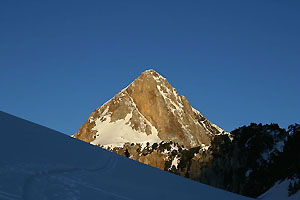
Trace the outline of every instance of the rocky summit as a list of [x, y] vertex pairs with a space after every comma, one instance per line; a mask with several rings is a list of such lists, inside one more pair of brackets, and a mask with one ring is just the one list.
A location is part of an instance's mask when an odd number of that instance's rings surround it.
[[122, 90], [110, 100], [98, 108], [91, 114], [86, 122], [74, 136], [74, 137], [92, 144], [108, 148], [122, 147], [126, 144], [139, 144], [144, 147], [156, 143], [172, 141], [185, 148], [191, 148], [199, 146], [204, 148], [210, 146], [212, 138], [216, 135], [227, 133], [225, 131], [209, 121], [198, 111], [192, 107], [184, 96], [180, 96], [175, 88], [173, 88], [167, 80], [158, 73], [153, 70], [148, 70], [144, 72], [126, 88]]

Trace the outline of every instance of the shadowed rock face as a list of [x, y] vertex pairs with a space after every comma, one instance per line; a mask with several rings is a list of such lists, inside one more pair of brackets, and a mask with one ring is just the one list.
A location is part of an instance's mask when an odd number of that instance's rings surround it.
[[[87, 142], [93, 142], [98, 145], [111, 145], [107, 143], [103, 144], [95, 139], [101, 136], [101, 132], [96, 125], [106, 122], [112, 123], [123, 121], [130, 113], [130, 119], [126, 119], [126, 126], [128, 126], [138, 134], [144, 134], [148, 135], [157, 134], [158, 138], [163, 141], [172, 141], [189, 148], [203, 145], [207, 146], [211, 144], [211, 139], [215, 134], [220, 134], [224, 131], [215, 125], [211, 123], [199, 112], [191, 107], [187, 99], [183, 96], [179, 96], [175, 88], [172, 87], [166, 79], [153, 70], [148, 70], [144, 72], [126, 88], [121, 91], [114, 97], [93, 112], [87, 121], [74, 136], [74, 137]], [[113, 130], [108, 137], [114, 138], [114, 131], [123, 131], [121, 130]], [[131, 139], [124, 140], [124, 144], [127, 142], [137, 142], [129, 140], [133, 139], [126, 135]]]

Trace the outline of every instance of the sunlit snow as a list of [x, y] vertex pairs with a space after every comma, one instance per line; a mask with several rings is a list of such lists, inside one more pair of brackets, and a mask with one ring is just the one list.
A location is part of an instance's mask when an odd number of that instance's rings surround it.
[[99, 119], [95, 121], [96, 125], [93, 130], [97, 130], [97, 136], [95, 140], [90, 143], [95, 145], [100, 144], [106, 147], [121, 147], [126, 143], [135, 143], [146, 144], [148, 141], [150, 144], [157, 143], [158, 143], [162, 140], [158, 137], [158, 133], [155, 127], [150, 124], [151, 126], [151, 132], [152, 134], [147, 135], [147, 134], [143, 132], [139, 132], [133, 129], [130, 125], [130, 120], [132, 116], [132, 113], [129, 113], [125, 118], [125, 119], [118, 120], [115, 122], [111, 122], [110, 116], [106, 116], [106, 120], [102, 121]]

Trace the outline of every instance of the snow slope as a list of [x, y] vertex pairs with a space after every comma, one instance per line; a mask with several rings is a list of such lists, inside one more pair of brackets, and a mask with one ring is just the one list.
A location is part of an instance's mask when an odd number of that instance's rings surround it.
[[265, 193], [261, 195], [258, 199], [265, 200], [299, 200], [300, 198], [300, 193], [299, 191], [293, 195], [289, 197], [288, 196], [288, 188], [289, 184], [291, 181], [290, 179], [286, 179], [280, 182], [277, 182], [274, 186]]
[[162, 141], [158, 136], [157, 129], [148, 122], [151, 129], [151, 134], [147, 135], [146, 133], [137, 131], [132, 129], [130, 120], [132, 117], [132, 112], [126, 116], [124, 120], [119, 120], [115, 122], [111, 122], [110, 116], [104, 116], [105, 121], [97, 120], [95, 122], [96, 125], [93, 130], [97, 130], [96, 139], [90, 143], [96, 145], [101, 144], [104, 148], [111, 147], [111, 148], [118, 147], [123, 147], [125, 143], [137, 143], [142, 144], [144, 147], [148, 141], [149, 144], [158, 143]]
[[238, 199], [250, 199], [245, 197], [192, 181], [178, 176], [126, 158], [52, 130], [19, 118], [0, 112], [0, 128], [1, 126], [0, 139], [0, 199], [7, 200], [38, 200], [49, 199], [53, 200], [60, 199], [68, 200], [89, 199], [160, 199]]

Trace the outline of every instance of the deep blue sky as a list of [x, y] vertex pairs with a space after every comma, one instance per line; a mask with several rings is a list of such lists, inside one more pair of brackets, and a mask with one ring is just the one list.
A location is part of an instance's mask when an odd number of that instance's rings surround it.
[[300, 0], [281, 1], [277, 0], [263, 1], [259, 0], [237, 1], [160, 1], [126, 1], [122, 0], [102, 1], [47, 1], [33, 0], [23, 1], [10, 0], [0, 2], [0, 110], [10, 113], [68, 134], [74, 134], [87, 119], [90, 113], [109, 99], [139, 76], [146, 69], [153, 68], [167, 78], [180, 94], [186, 96], [190, 103], [210, 120], [228, 131], [251, 122], [276, 123], [283, 127], [299, 122], [300, 116], [300, 36]]

